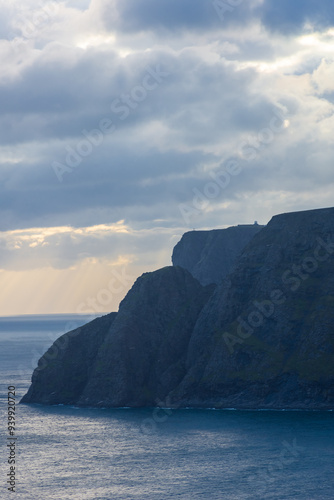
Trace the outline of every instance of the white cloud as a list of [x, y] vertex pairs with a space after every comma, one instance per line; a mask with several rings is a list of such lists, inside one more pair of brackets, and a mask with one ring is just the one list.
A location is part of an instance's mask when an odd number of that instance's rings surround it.
[[323, 59], [320, 65], [313, 73], [313, 81], [319, 94], [330, 93], [334, 93], [334, 59], [328, 60], [330, 59]]

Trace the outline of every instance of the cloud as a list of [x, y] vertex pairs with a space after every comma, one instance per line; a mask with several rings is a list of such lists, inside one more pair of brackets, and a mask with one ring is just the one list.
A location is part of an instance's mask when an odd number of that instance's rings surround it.
[[311, 0], [295, 0], [292, 2], [288, 0], [265, 0], [259, 8], [259, 13], [263, 22], [269, 29], [279, 31], [288, 34], [299, 32], [306, 26], [311, 28], [322, 29], [332, 25], [334, 21], [333, 3], [329, 0], [323, 0], [319, 1]]
[[152, 255], [159, 250], [162, 240], [166, 246], [164, 254], [170, 257], [175, 235], [181, 234], [180, 229], [175, 228], [171, 229], [164, 228], [159, 226], [159, 221], [156, 221], [154, 229], [136, 230], [122, 221], [112, 224], [101, 224], [96, 226], [76, 227], [67, 226], [59, 227], [44, 227], [0, 232], [0, 245], [1, 251], [0, 270], [17, 270], [24, 271], [43, 268], [66, 269], [76, 268], [80, 263], [86, 262], [91, 263], [106, 262], [114, 266], [124, 266], [130, 264], [142, 266], [145, 262], [152, 267]]
[[[6, 215], [1, 226], [5, 229], [16, 220], [16, 227], [43, 225], [48, 220], [50, 224], [60, 225], [69, 219], [73, 224], [82, 225], [88, 216], [90, 224], [97, 224], [104, 211], [104, 222], [135, 216], [139, 221], [147, 217], [147, 210], [154, 210], [155, 218], [170, 218], [172, 226], [177, 224], [177, 203], [201, 176], [202, 165], [222, 162], [221, 152], [227, 156], [236, 152], [232, 149], [225, 151], [226, 147], [240, 132], [249, 133], [264, 126], [270, 118], [276, 103], [253, 93], [250, 87], [257, 79], [256, 71], [249, 69], [242, 70], [220, 59], [212, 50], [200, 55], [192, 48], [178, 53], [160, 50], [153, 54], [140, 54], [122, 59], [114, 51], [93, 49], [86, 50], [64, 49], [52, 45], [44, 48], [39, 56], [31, 59], [31, 64], [21, 70], [13, 83], [3, 83], [1, 105], [3, 114], [0, 124], [3, 132], [2, 137], [3, 164], [0, 174], [2, 178], [2, 209]], [[105, 134], [102, 145], [91, 147], [91, 153], [80, 157], [76, 168], [71, 161], [70, 173], [65, 174], [61, 185], [52, 168], [54, 162], [65, 165], [70, 151], [72, 156], [81, 151], [81, 144], [103, 119], [111, 120], [118, 129], [113, 133]], [[159, 85], [138, 101], [132, 98], [131, 105], [124, 104], [149, 74], [147, 68], [163, 70], [166, 74]], [[128, 108], [125, 119], [115, 111], [114, 102]], [[8, 217], [8, 201], [11, 196], [17, 201], [11, 205]], [[93, 75], [83, 86], [85, 74]], [[208, 62], [204, 59], [211, 51], [211, 58]], [[15, 158], [10, 147], [15, 144]]]
[[225, 2], [195, 0], [161, 0], [157, 2], [154, 0], [127, 0], [126, 2], [119, 0], [114, 0], [112, 7], [108, 1], [103, 4], [103, 15], [107, 27], [112, 30], [116, 29], [123, 32], [159, 31], [163, 37], [165, 33], [161, 33], [161, 30], [167, 32], [179, 32], [183, 30], [189, 30], [200, 31], [212, 28], [221, 28], [223, 23], [227, 24], [245, 19], [250, 14], [253, 5], [258, 3], [253, 0], [247, 2], [239, 1], [229, 4], [225, 3], [226, 9], [221, 5]]
[[334, 94], [334, 66], [333, 61], [323, 59], [321, 63], [318, 67], [313, 73], [313, 81], [316, 86], [316, 88], [320, 95], [329, 94]]

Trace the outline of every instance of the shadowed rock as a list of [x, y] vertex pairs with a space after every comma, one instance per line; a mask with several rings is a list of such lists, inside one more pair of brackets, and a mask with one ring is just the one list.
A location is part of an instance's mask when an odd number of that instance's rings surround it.
[[38, 362], [38, 366], [34, 371], [32, 377], [32, 383], [27, 394], [22, 398], [21, 402], [26, 403], [65, 404], [74, 404], [88, 382], [91, 376], [98, 351], [104, 340], [112, 324], [116, 317], [116, 312], [111, 314], [98, 318], [87, 324], [63, 335], [51, 346]]
[[256, 408], [333, 408], [334, 404], [334, 208], [279, 215], [273, 218], [269, 224], [253, 238], [239, 259], [235, 270], [216, 290], [214, 294], [199, 316], [189, 346], [187, 360], [187, 375], [171, 397], [177, 405]]
[[264, 226], [256, 225], [241, 225], [225, 229], [221, 229], [208, 231], [193, 231], [185, 233], [178, 244], [174, 248], [172, 258], [173, 265], [180, 266], [186, 269], [203, 285], [214, 283], [219, 284], [232, 270], [234, 265], [244, 248], [249, 242]]
[[[266, 227], [257, 232], [234, 262], [232, 271], [218, 285], [202, 286], [187, 270], [177, 266], [164, 268], [152, 273], [146, 273], [138, 279], [121, 304], [118, 313], [106, 316], [62, 337], [40, 360], [40, 367], [34, 371], [31, 387], [22, 402], [78, 404], [84, 406], [151, 406], [165, 404], [177, 407], [203, 407], [332, 409], [334, 405], [334, 208], [276, 215]], [[211, 256], [219, 255], [219, 241], [224, 241], [229, 230], [225, 230], [224, 238], [188, 233], [184, 240], [190, 248], [186, 265], [192, 269], [215, 268]], [[182, 251], [174, 261], [186, 260], [187, 252], [184, 245]], [[64, 345], [53, 360], [54, 348], [60, 340]], [[191, 241], [197, 241], [198, 245], [191, 255]], [[208, 241], [212, 241], [214, 251], [208, 247]], [[221, 253], [227, 252], [222, 243]]]
[[117, 315], [101, 318], [83, 327], [54, 361], [49, 361], [42, 370], [35, 370], [31, 388], [21, 402], [68, 403], [92, 406], [152, 406], [162, 399], [181, 381], [185, 374], [185, 361], [189, 340], [200, 311], [214, 290], [214, 285], [204, 287], [187, 271], [179, 267], [166, 267], [155, 272], [143, 274], [135, 283], [121, 304]]

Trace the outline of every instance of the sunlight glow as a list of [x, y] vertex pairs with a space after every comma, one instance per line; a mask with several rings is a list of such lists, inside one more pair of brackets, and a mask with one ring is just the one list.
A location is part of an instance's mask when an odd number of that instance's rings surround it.
[[312, 46], [319, 45], [320, 42], [318, 38], [314, 35], [308, 35], [300, 37], [299, 42], [302, 45], [308, 46]]
[[334, 29], [333, 28], [321, 33], [315, 33], [311, 35], [306, 35], [299, 37], [298, 41], [300, 45], [304, 46], [306, 48], [312, 49], [313, 51], [328, 52], [333, 53], [334, 49]]
[[0, 232], [0, 238], [5, 240], [8, 248], [17, 249], [21, 248], [24, 243], [26, 243], [32, 248], [39, 246], [46, 246], [49, 244], [46, 239], [53, 236], [61, 236], [65, 234], [69, 234], [73, 238], [80, 236], [84, 237], [89, 235], [100, 236], [109, 234], [122, 233], [128, 234], [130, 231], [128, 227], [124, 224], [124, 220], [121, 220], [114, 224], [104, 224], [81, 228], [74, 228], [70, 226], [65, 226], [45, 228], [32, 228], [20, 230], [16, 230], [5, 232]]
[[112, 35], [108, 34], [108, 36], [104, 35], [92, 35], [88, 37], [77, 42], [76, 46], [81, 49], [85, 50], [92, 47], [99, 47], [103, 45], [112, 44], [114, 44], [116, 39], [115, 35]]
[[[2, 271], [1, 276], [0, 301], [0, 316], [5, 316], [19, 314], [39, 314], [41, 311], [45, 313], [102, 313], [116, 311], [119, 303], [124, 297], [132, 282], [117, 282], [113, 269], [121, 276], [125, 266], [122, 262], [122, 257], [116, 262], [99, 262], [95, 259], [88, 259], [74, 268], [60, 269], [49, 268], [21, 271]], [[108, 284], [113, 279], [115, 283], [115, 289], [109, 291]], [[132, 274], [128, 270], [125, 275]], [[124, 258], [124, 262], [131, 259]]]

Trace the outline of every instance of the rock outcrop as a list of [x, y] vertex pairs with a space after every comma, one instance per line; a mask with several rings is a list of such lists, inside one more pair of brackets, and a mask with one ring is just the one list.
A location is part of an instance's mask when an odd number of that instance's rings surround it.
[[154, 272], [143, 274], [135, 283], [120, 305], [118, 315], [104, 317], [96, 320], [81, 328], [81, 333], [76, 331], [71, 333], [67, 348], [62, 350], [53, 360], [51, 354], [57, 347], [57, 343], [63, 342], [62, 338], [55, 343], [40, 361], [40, 367], [35, 370], [32, 380], [32, 385], [22, 402], [61, 403], [94, 406], [153, 406], [159, 401], [164, 399], [172, 387], [176, 387], [185, 376], [185, 360], [190, 337], [200, 312], [214, 290], [214, 285], [204, 287], [187, 271], [179, 267], [167, 267]]
[[34, 371], [32, 377], [32, 383], [27, 394], [22, 398], [21, 402], [34, 402], [48, 404], [73, 404], [78, 398], [90, 379], [98, 352], [105, 339], [110, 327], [116, 318], [116, 313], [112, 313], [96, 319], [85, 325], [67, 333], [58, 338], [38, 362], [38, 366]]
[[168, 267], [152, 273], [147, 273], [138, 279], [121, 304], [117, 316], [107, 316], [85, 326], [72, 341], [81, 344], [81, 351], [70, 341], [53, 363], [40, 360], [41, 368], [35, 370], [31, 387], [22, 402], [56, 403], [102, 406], [153, 406], [164, 402], [168, 406], [180, 407], [334, 409], [334, 208], [277, 215], [250, 240], [235, 263], [232, 272], [217, 285], [202, 286], [187, 270], [177, 267]]
[[257, 224], [252, 225], [241, 225], [225, 229], [221, 229], [206, 231], [191, 231], [184, 234], [179, 242], [174, 248], [172, 256], [173, 265], [179, 266], [188, 270], [203, 286], [212, 283], [219, 284], [231, 271], [241, 253], [249, 242], [263, 227]]

